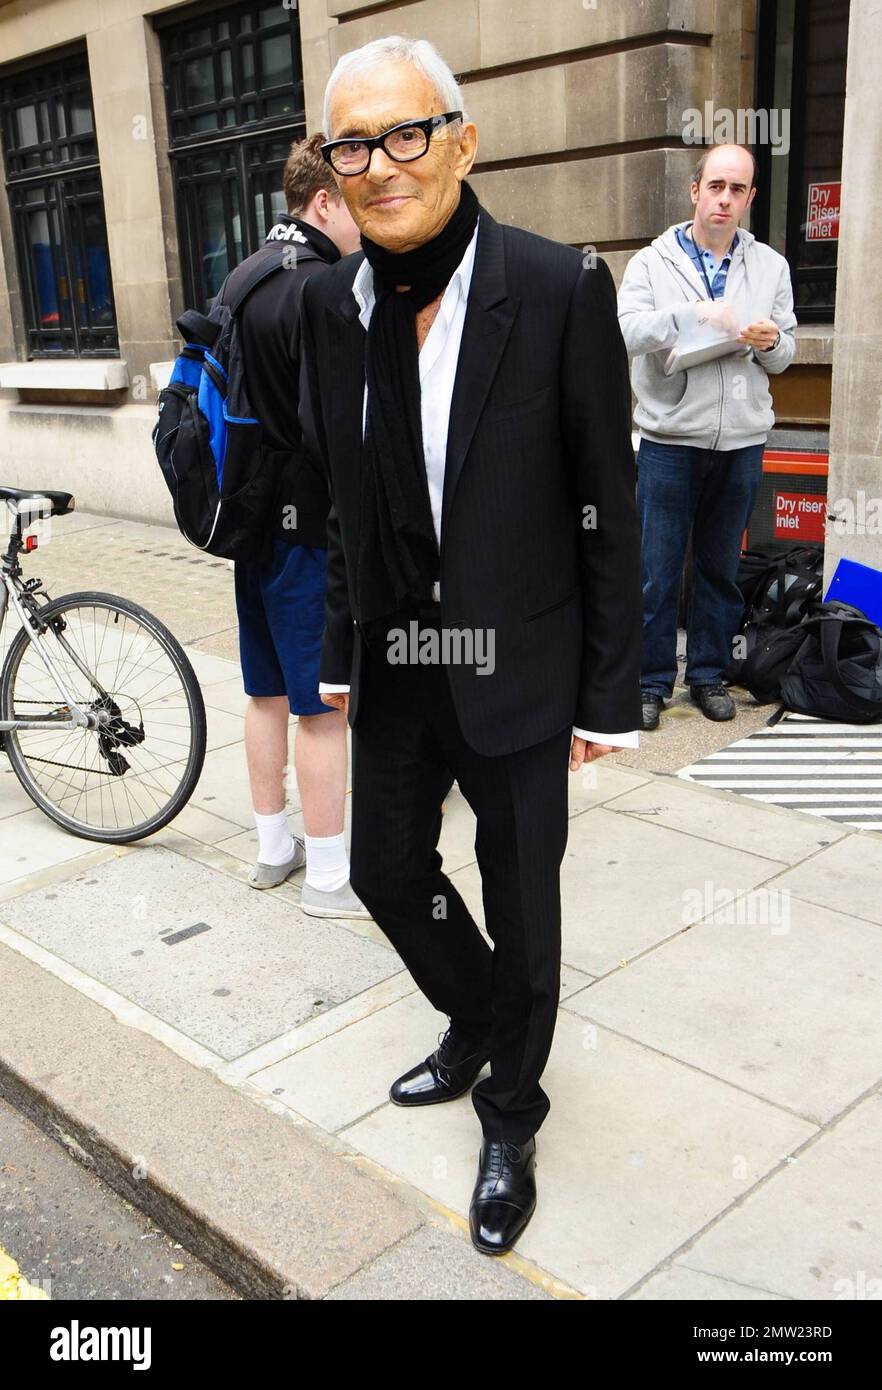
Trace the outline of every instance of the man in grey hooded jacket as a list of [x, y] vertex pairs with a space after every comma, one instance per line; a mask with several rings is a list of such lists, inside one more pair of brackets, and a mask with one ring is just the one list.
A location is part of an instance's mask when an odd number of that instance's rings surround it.
[[[695, 170], [690, 188], [695, 220], [674, 225], [629, 261], [618, 296], [619, 322], [632, 364], [632, 385], [637, 401], [634, 419], [642, 436], [638, 456], [638, 497], [643, 535], [643, 643], [641, 677], [644, 729], [656, 728], [664, 701], [672, 696], [677, 672], [676, 646], [678, 597], [689, 534], [693, 537], [693, 587], [687, 622], [686, 684], [706, 718], [732, 719], [736, 708], [722, 680], [743, 606], [736, 579], [743, 533], [752, 512], [761, 477], [763, 448], [774, 419], [767, 374], [782, 372], [794, 358], [796, 321], [787, 260], [738, 225], [755, 196], [755, 161], [750, 151], [738, 145], [720, 145], [706, 151]], [[741, 341], [742, 350], [666, 375], [664, 368], [670, 352], [698, 321], [710, 322]]]

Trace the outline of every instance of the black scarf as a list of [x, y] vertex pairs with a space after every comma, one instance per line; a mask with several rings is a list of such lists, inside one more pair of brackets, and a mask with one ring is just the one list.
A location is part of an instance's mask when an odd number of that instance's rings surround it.
[[[363, 235], [361, 243], [374, 274], [375, 303], [367, 335], [365, 361], [368, 407], [361, 471], [360, 541], [355, 580], [357, 615], [365, 624], [407, 610], [432, 597], [433, 585], [440, 575], [440, 558], [431, 509], [422, 439], [420, 386], [415, 314], [434, 300], [447, 285], [472, 240], [480, 208], [474, 191], [463, 181], [459, 205], [438, 236], [412, 251], [395, 255]], [[395, 290], [398, 283], [411, 286], [405, 293]]]

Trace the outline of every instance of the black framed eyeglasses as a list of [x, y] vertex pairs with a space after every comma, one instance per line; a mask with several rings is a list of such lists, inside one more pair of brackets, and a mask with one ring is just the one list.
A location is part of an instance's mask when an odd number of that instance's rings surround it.
[[450, 123], [462, 118], [462, 111], [454, 111], [421, 120], [402, 122], [378, 136], [359, 139], [344, 138], [327, 142], [319, 146], [323, 157], [336, 173], [342, 176], [362, 175], [368, 168], [375, 148], [381, 147], [388, 156], [397, 162], [408, 162], [424, 156], [434, 133]]

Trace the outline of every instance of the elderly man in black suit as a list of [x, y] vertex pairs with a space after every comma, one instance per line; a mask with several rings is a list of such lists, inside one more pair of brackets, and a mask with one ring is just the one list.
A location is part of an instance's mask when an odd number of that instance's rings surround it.
[[[347, 710], [353, 741], [352, 883], [423, 992], [450, 1023], [436, 1051], [391, 1084], [390, 1098], [399, 1105], [436, 1104], [466, 1093], [488, 1059], [491, 1071], [471, 1091], [483, 1135], [469, 1217], [473, 1244], [488, 1255], [510, 1250], [536, 1208], [535, 1136], [551, 1105], [540, 1084], [554, 1032], [560, 981], [560, 867], [567, 839], [567, 773], [619, 746], [636, 746], [640, 721], [640, 554], [627, 365], [610, 271], [573, 248], [493, 220], [466, 181], [478, 148], [454, 75], [429, 43], [393, 37], [343, 56], [327, 84], [324, 152], [362, 237], [362, 251], [308, 281], [304, 291], [302, 421], [306, 446], [325, 463], [333, 503], [328, 521], [328, 579], [320, 690], [326, 702]], [[437, 847], [443, 800], [455, 779], [477, 817], [476, 848], [490, 947], [443, 869]]]

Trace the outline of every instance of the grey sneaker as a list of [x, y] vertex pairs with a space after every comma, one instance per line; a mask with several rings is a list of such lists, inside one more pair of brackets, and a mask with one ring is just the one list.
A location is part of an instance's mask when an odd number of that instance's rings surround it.
[[345, 918], [369, 921], [373, 920], [371, 914], [354, 892], [348, 880], [339, 889], [328, 891], [317, 890], [305, 882], [302, 889], [301, 900], [302, 910], [310, 916], [328, 918]]
[[286, 880], [290, 875], [304, 866], [306, 862], [305, 845], [300, 838], [294, 837], [294, 849], [291, 859], [278, 866], [267, 865], [256, 861], [249, 874], [248, 881], [251, 886], [258, 889], [266, 889], [278, 886]]

